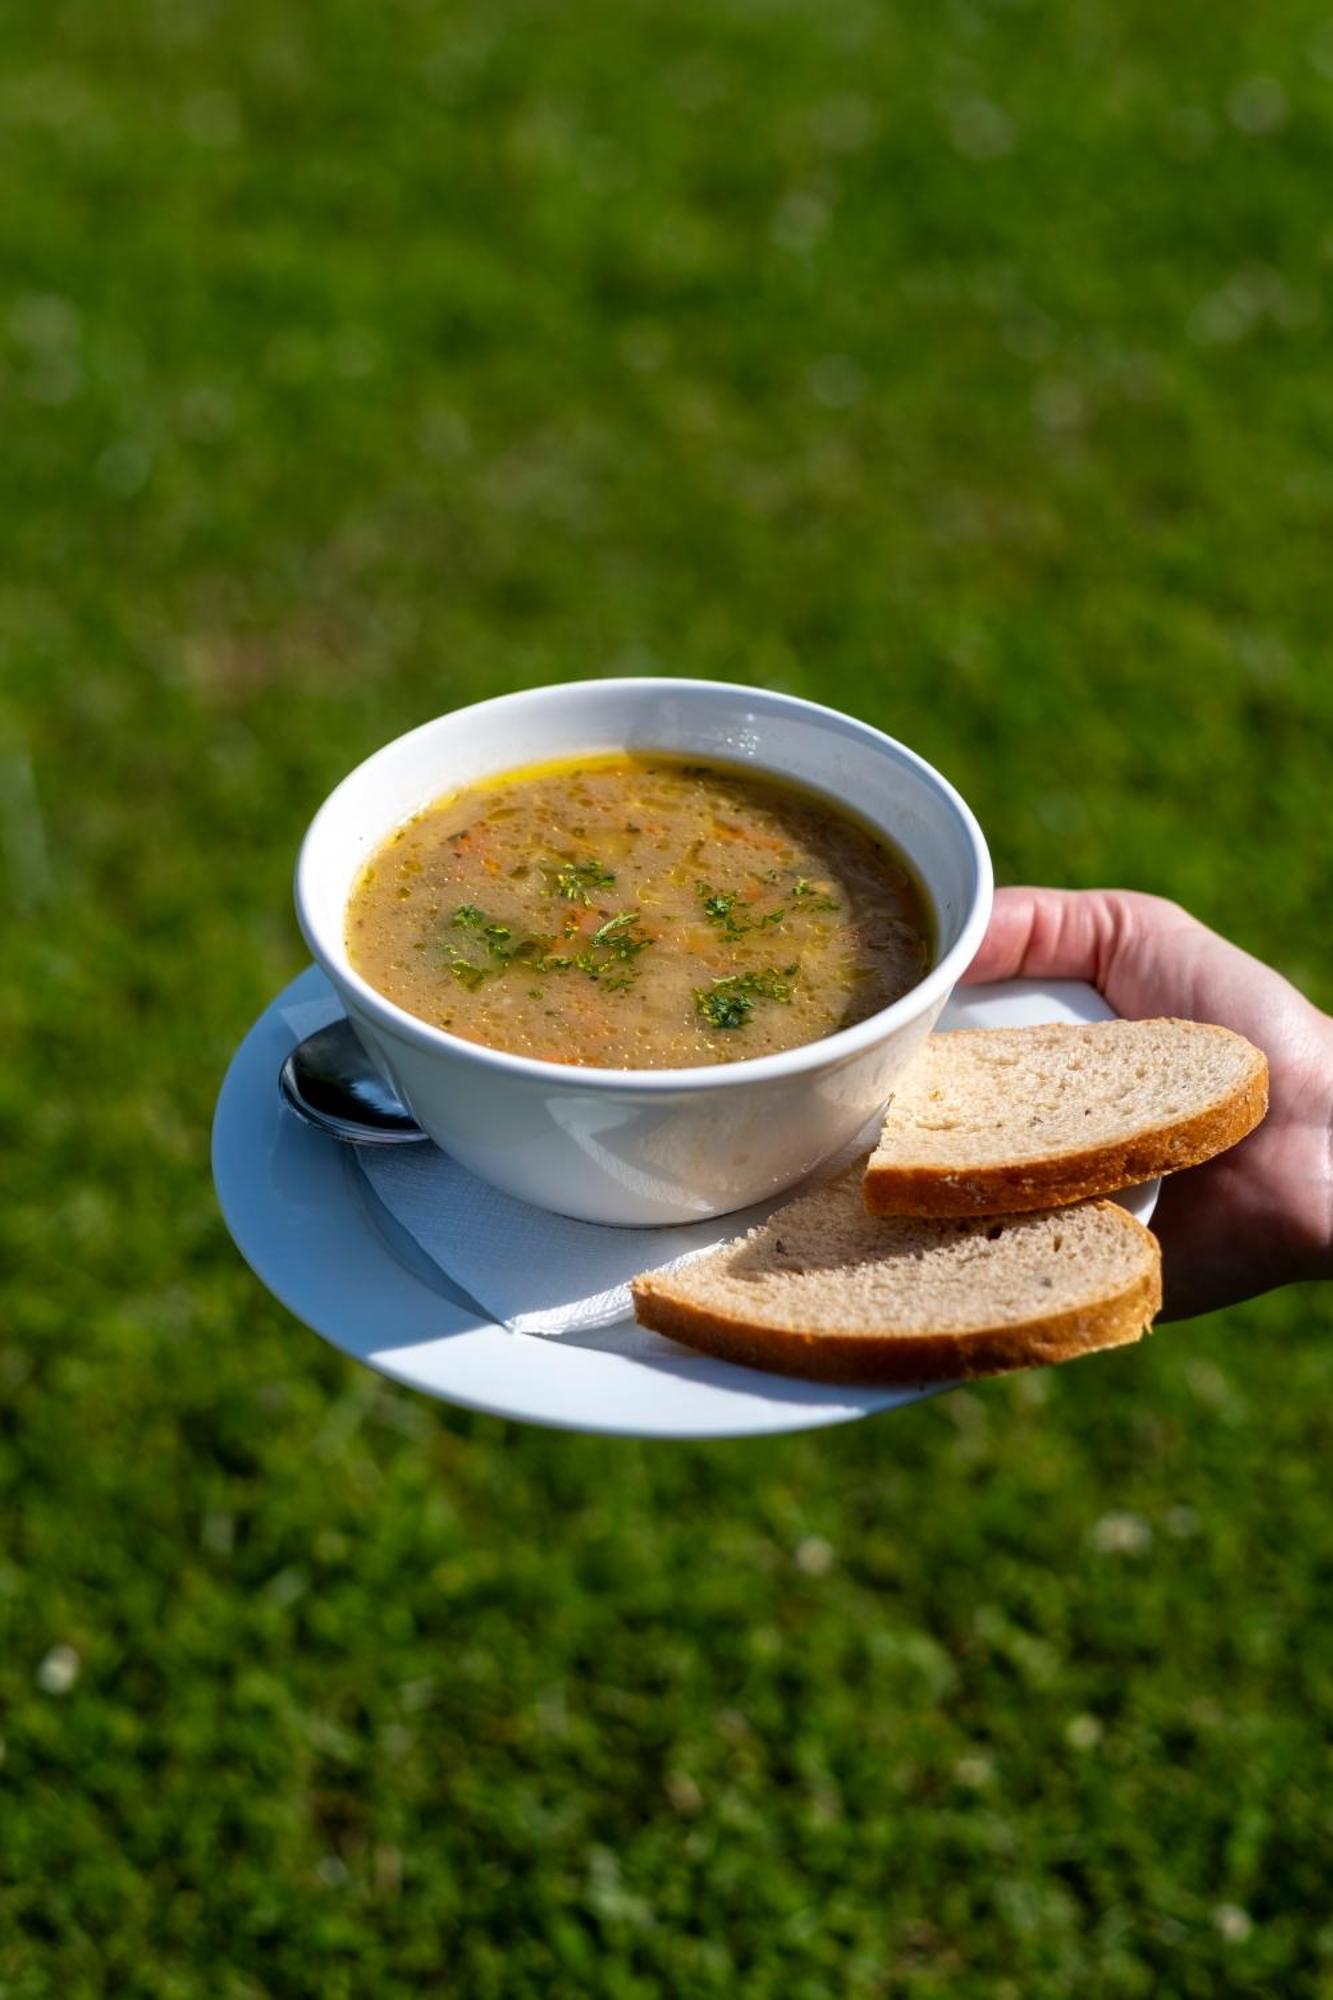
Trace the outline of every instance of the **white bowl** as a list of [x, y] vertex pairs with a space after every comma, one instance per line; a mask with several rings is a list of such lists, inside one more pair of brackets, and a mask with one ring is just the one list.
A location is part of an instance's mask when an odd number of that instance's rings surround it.
[[[864, 723], [795, 697], [730, 684], [670, 679], [608, 679], [518, 692], [446, 714], [393, 741], [356, 768], [320, 807], [303, 842], [296, 873], [296, 912], [313, 956], [337, 990], [362, 1041], [431, 1138], [464, 1166], [503, 1190], [546, 1209], [594, 1222], [628, 1225], [669, 1224], [729, 1212], [786, 1189], [847, 1144], [887, 1100], [899, 1073], [933, 1025], [985, 933], [993, 892], [989, 853], [973, 814], [949, 783], [915, 753]], [[706, 1068], [615, 1070], [556, 1064], [482, 1046], [427, 1024], [377, 992], [350, 965], [343, 934], [347, 901], [362, 863], [394, 828], [437, 797], [482, 777], [540, 760], [617, 749], [685, 753], [791, 778], [845, 803], [907, 853], [931, 896], [938, 955], [926, 978], [893, 1005], [855, 1025], [791, 1050]]]

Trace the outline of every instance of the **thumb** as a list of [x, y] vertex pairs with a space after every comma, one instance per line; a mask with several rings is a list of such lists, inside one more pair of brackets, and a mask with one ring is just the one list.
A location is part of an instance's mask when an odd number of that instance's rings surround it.
[[1098, 974], [1105, 972], [1113, 944], [1124, 929], [1123, 897], [1108, 891], [1066, 891], [1042, 888], [1017, 887], [998, 889], [986, 937], [964, 978], [969, 984], [1012, 978], [1077, 978], [1099, 984]]

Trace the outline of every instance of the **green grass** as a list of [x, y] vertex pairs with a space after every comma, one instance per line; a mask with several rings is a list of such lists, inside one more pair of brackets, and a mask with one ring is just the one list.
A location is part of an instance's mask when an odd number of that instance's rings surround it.
[[827, 1437], [658, 1449], [523, 1431], [425, 1404], [335, 1357], [258, 1290], [225, 1237], [207, 1179], [207, 1122], [230, 1049], [302, 957], [287, 892], [295, 842], [330, 783], [378, 742], [451, 704], [546, 679], [655, 670], [759, 681], [835, 702], [907, 738], [956, 778], [983, 816], [1002, 875], [1168, 892], [1331, 1001], [1329, 812], [1333, 41], [1325, 0], [1163, 5], [585, 0], [585, 5], [61, 0], [5, 12], [0, 225], [0, 840], [6, 865], [0, 1233], [0, 1993], [4, 2000], [711, 1995], [803, 2000], [1330, 1994], [1333, 1318], [1327, 1293], [1294, 1292], [1162, 1335], [1144, 1351], [968, 1393]]

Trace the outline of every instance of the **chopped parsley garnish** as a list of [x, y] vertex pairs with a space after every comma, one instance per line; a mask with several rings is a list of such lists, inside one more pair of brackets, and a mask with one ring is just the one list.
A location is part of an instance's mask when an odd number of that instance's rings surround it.
[[[576, 955], [554, 951], [554, 937], [531, 935], [515, 938], [511, 927], [491, 920], [476, 905], [464, 904], [455, 911], [450, 925], [476, 940], [488, 955], [489, 963], [474, 962], [457, 947], [447, 943], [448, 968], [452, 976], [471, 991], [489, 977], [517, 965], [531, 978], [578, 969], [610, 991], [625, 991], [637, 975], [636, 957], [655, 940], [638, 929], [639, 912], [626, 911], [603, 921]], [[537, 990], [529, 989], [530, 997], [541, 997]]]
[[694, 995], [696, 1011], [711, 1028], [722, 1030], [736, 1030], [748, 1024], [758, 1000], [767, 999], [783, 1004], [790, 1004], [792, 992], [790, 981], [798, 971], [794, 964], [781, 969], [769, 968], [759, 972], [752, 971], [713, 981], [708, 987], [696, 989]]
[[[792, 912], [784, 902], [762, 914], [756, 914], [739, 892], [721, 892], [708, 882], [696, 881], [695, 888], [700, 899], [703, 916], [729, 939], [738, 939], [757, 929], [781, 927]], [[798, 877], [789, 892], [799, 905], [810, 911], [838, 911], [841, 905], [805, 877]], [[781, 878], [773, 870], [768, 878], [776, 883]]]
[[[607, 920], [594, 932], [590, 941], [593, 946], [604, 944], [612, 945], [619, 941], [616, 948], [622, 949], [630, 943], [628, 934], [638, 920], [639, 912], [627, 911]], [[635, 951], [649, 940], [644, 939], [632, 947]]]
[[502, 970], [514, 960], [531, 957], [539, 941], [527, 938], [515, 944], [510, 926], [490, 920], [476, 905], [464, 904], [455, 909], [450, 928], [463, 932], [485, 951], [491, 963], [479, 963], [467, 956], [462, 948], [449, 941], [445, 946], [450, 974], [469, 990], [474, 990], [493, 973]]
[[639, 911], [627, 911], [607, 920], [594, 931], [587, 947], [578, 954], [574, 962], [577, 967], [591, 978], [601, 981], [609, 991], [625, 991], [637, 975], [636, 957], [654, 940], [638, 929]]
[[547, 893], [588, 908], [593, 904], [593, 892], [614, 884], [615, 873], [606, 869], [593, 856], [580, 860], [563, 860], [546, 868]]
[[736, 892], [726, 893], [715, 891], [711, 884], [699, 880], [695, 885], [702, 904], [702, 912], [706, 919], [721, 929], [726, 936], [735, 938], [744, 935], [752, 926], [743, 915], [738, 915], [736, 909], [738, 898]]
[[753, 1001], [730, 988], [728, 982], [720, 982], [712, 989], [696, 989], [695, 996], [696, 1009], [708, 1025], [716, 1029], [737, 1029], [745, 1025], [753, 1010]]
[[791, 890], [793, 897], [799, 899], [818, 899], [811, 902], [811, 907], [818, 910], [837, 911], [841, 909], [839, 901], [804, 877], [798, 877]]
[[461, 957], [453, 957], [449, 963], [449, 969], [453, 977], [469, 990], [475, 990], [490, 974], [491, 968], [474, 965]]
[[504, 957], [512, 955], [508, 949], [512, 934], [510, 927], [502, 924], [488, 922], [483, 912], [474, 905], [463, 905], [456, 910], [452, 921], [454, 927], [476, 933], [493, 956]]

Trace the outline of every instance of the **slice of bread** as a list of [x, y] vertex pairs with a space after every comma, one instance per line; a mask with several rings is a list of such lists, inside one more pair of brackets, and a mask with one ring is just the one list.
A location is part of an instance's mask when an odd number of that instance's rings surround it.
[[1264, 1054], [1236, 1033], [1191, 1021], [1163, 1019], [955, 1031], [931, 1036], [898, 1085], [865, 1175], [865, 1204], [874, 1215], [951, 1216], [1041, 1209], [1109, 1193], [1201, 1162], [1235, 1144], [1260, 1122], [1267, 1108], [1267, 1064]]
[[640, 1276], [631, 1288], [640, 1323], [717, 1357], [781, 1373], [826, 1381], [912, 1385], [989, 1375], [1060, 1361], [1140, 1338], [1161, 1305], [1160, 1257], [1155, 1237], [1117, 1204], [1100, 1201], [1044, 1214], [936, 1221], [871, 1218], [864, 1209], [860, 1165], [794, 1201], [749, 1235], [677, 1270]]

